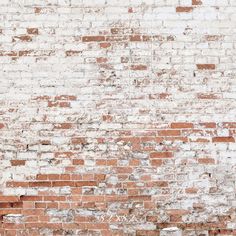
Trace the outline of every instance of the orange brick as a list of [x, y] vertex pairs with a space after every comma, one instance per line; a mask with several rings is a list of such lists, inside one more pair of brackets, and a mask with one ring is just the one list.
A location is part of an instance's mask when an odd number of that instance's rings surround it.
[[212, 142], [235, 142], [235, 139], [232, 137], [213, 137], [212, 140]]
[[192, 0], [192, 5], [201, 5], [202, 3], [202, 1], [200, 0]]
[[202, 70], [215, 70], [216, 67], [215, 64], [197, 64], [197, 69]]
[[171, 123], [171, 128], [175, 129], [188, 128], [193, 128], [193, 124], [192, 123], [182, 122], [178, 122], [176, 123]]
[[103, 36], [85, 36], [83, 37], [82, 38], [82, 42], [98, 42], [105, 41], [105, 37]]
[[38, 33], [38, 28], [27, 28], [27, 33], [30, 34], [37, 35]]
[[181, 133], [180, 130], [162, 130], [158, 132], [158, 135], [161, 136], [180, 136]]
[[180, 7], [176, 7], [176, 12], [179, 13], [185, 13], [192, 12], [193, 8], [194, 7], [184, 7], [178, 6]]
[[169, 158], [173, 157], [173, 153], [171, 152], [153, 152], [151, 153], [150, 154], [150, 158]]
[[11, 160], [11, 165], [14, 166], [20, 166], [25, 165], [25, 160]]

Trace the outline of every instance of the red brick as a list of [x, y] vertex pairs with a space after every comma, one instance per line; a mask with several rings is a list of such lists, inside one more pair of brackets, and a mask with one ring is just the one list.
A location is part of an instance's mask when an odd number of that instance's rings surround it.
[[71, 56], [77, 56], [81, 54], [82, 52], [83, 51], [73, 50], [68, 50], [65, 52], [66, 56], [70, 57]]
[[111, 43], [109, 43], [103, 42], [105, 43], [100, 43], [100, 48], [107, 48], [111, 47]]
[[130, 41], [142, 41], [142, 36], [140, 35], [131, 35], [130, 37]]
[[235, 139], [232, 137], [213, 137], [212, 140], [212, 142], [235, 142]]
[[6, 183], [7, 187], [29, 187], [29, 183], [27, 182], [22, 182], [24, 181], [20, 182], [16, 181], [17, 182], [11, 181], [10, 181]]
[[27, 28], [27, 33], [29, 34], [38, 35], [38, 28]]
[[202, 70], [215, 70], [216, 67], [215, 64], [197, 64], [197, 69]]
[[161, 136], [180, 136], [181, 133], [180, 130], [162, 130], [158, 132], [158, 135]]
[[47, 181], [40, 181], [36, 182], [29, 182], [29, 187], [51, 187], [51, 185], [52, 187], [51, 182]]
[[20, 36], [14, 36], [12, 40], [14, 42], [18, 40], [22, 41], [23, 42], [31, 42], [32, 41], [32, 37], [28, 35], [22, 35]]
[[82, 38], [82, 42], [98, 42], [105, 41], [105, 37], [103, 36], [85, 36], [83, 37]]
[[197, 93], [197, 98], [200, 99], [215, 99], [220, 98], [218, 94], [208, 93], [199, 93], [198, 95]]
[[55, 129], [71, 129], [72, 128], [72, 124], [70, 123], [63, 123], [59, 124], [56, 124], [54, 125]]
[[86, 138], [82, 137], [75, 137], [77, 138], [72, 138], [71, 142], [73, 143], [71, 144], [76, 144], [74, 145], [79, 144], [80, 144], [84, 145], [88, 143], [87, 142]]
[[16, 196], [0, 196], [0, 202], [16, 202], [20, 200], [20, 198]]
[[201, 5], [202, 3], [202, 1], [200, 0], [192, 0], [192, 5]]
[[173, 157], [173, 153], [171, 152], [153, 152], [151, 153], [150, 154], [150, 158], [169, 158]]
[[178, 6], [180, 7], [176, 7], [176, 12], [179, 13], [185, 13], [192, 12], [193, 8], [194, 7], [184, 7]]
[[198, 191], [198, 189], [193, 187], [191, 188], [186, 188], [185, 191], [187, 194], [196, 194]]
[[199, 158], [198, 161], [198, 163], [203, 164], [215, 164], [215, 160], [211, 158]]
[[57, 95], [59, 96], [55, 96], [55, 101], [62, 100], [71, 101], [75, 101], [77, 97], [73, 95]]
[[178, 122], [176, 123], [171, 123], [171, 128], [176, 129], [189, 128], [193, 128], [193, 124], [192, 123], [182, 122]]
[[73, 161], [73, 165], [84, 165], [84, 160], [80, 159], [74, 159]]
[[53, 187], [70, 186], [73, 187], [77, 186], [75, 185], [77, 184], [73, 181], [53, 181], [52, 184]]
[[88, 186], [97, 186], [97, 182], [95, 181], [77, 181], [76, 184], [77, 187]]
[[151, 165], [154, 166], [161, 166], [163, 164], [162, 160], [158, 159], [152, 159], [151, 161]]
[[145, 65], [131, 65], [131, 70], [147, 70], [147, 66]]
[[25, 165], [25, 160], [11, 160], [11, 165], [14, 166], [20, 166]]

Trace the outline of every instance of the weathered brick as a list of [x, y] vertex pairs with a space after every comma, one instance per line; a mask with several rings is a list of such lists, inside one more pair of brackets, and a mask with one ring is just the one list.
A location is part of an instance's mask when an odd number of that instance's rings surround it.
[[14, 166], [20, 166], [25, 165], [25, 160], [11, 160], [11, 165]]
[[213, 70], [217, 67], [213, 64], [197, 64], [197, 68], [200, 70]]
[[186, 13], [187, 12], [191, 12], [193, 9], [193, 7], [186, 7], [178, 6], [180, 7], [176, 7], [176, 12], [179, 13], [184, 13], [182, 12]]
[[192, 5], [201, 5], [202, 3], [202, 1], [200, 0], [192, 0]]
[[27, 33], [30, 34], [37, 35], [38, 33], [38, 28], [27, 28]]
[[173, 153], [171, 152], [153, 152], [151, 153], [150, 154], [150, 158], [168, 158], [173, 157]]
[[85, 42], [96, 42], [105, 41], [105, 37], [103, 36], [84, 36], [83, 38], [82, 36], [82, 41]]
[[171, 128], [175, 129], [188, 128], [193, 128], [193, 124], [191, 123], [183, 122], [179, 122], [177, 123], [171, 123]]
[[212, 140], [214, 142], [235, 142], [235, 141], [234, 137], [213, 137]]

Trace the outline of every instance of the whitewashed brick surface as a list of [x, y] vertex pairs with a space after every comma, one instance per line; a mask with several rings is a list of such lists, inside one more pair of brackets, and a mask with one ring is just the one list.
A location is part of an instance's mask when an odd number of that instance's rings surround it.
[[236, 42], [236, 0], [230, 0], [31, 0], [0, 0], [0, 220], [0, 236], [46, 235], [135, 236], [172, 235], [162, 229], [175, 227], [185, 236], [236, 235], [236, 185]]

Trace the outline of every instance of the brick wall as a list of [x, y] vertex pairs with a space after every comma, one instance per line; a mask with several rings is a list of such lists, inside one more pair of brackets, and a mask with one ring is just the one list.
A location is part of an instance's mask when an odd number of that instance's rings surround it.
[[236, 100], [236, 0], [39, 0], [0, 0], [0, 7], [0, 176], [0, 234], [4, 236], [48, 235], [133, 236], [150, 236], [159, 235], [161, 229], [167, 227], [180, 227], [186, 236], [236, 235]]

